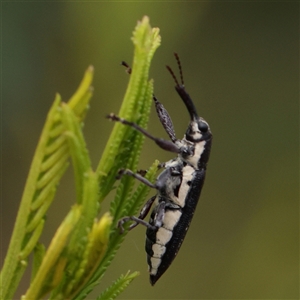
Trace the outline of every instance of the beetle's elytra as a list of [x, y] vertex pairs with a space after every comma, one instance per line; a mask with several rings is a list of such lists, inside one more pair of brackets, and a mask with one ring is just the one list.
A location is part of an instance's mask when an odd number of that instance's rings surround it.
[[[191, 98], [185, 89], [183, 80], [182, 69], [178, 55], [175, 52], [175, 57], [180, 71], [181, 85], [178, 81], [171, 68], [167, 66], [168, 69], [175, 81], [175, 89], [184, 103], [190, 115], [190, 122], [182, 140], [176, 139], [174, 128], [170, 117], [167, 111], [154, 95], [153, 98], [159, 119], [171, 140], [166, 140], [154, 137], [136, 124], [118, 117], [113, 114], [107, 116], [112, 120], [131, 126], [156, 142], [158, 146], [165, 150], [176, 153], [177, 157], [165, 163], [161, 164], [164, 169], [153, 184], [139, 174], [136, 174], [129, 170], [120, 170], [119, 177], [126, 174], [134, 177], [145, 184], [157, 190], [157, 194], [148, 200], [142, 209], [138, 217], [132, 216], [124, 217], [119, 221], [118, 225], [123, 232], [123, 224], [131, 219], [134, 223], [130, 226], [130, 230], [139, 224], [141, 224], [147, 227], [146, 234], [146, 249], [150, 275], [150, 281], [153, 286], [161, 276], [168, 268], [176, 256], [181, 246], [189, 227], [197, 205], [204, 182], [207, 164], [209, 158], [212, 141], [212, 135], [209, 125], [203, 118], [198, 116], [195, 106]], [[143, 221], [155, 201], [155, 204], [148, 222]], [[127, 68], [129, 75], [132, 71], [127, 64], [122, 62]]]

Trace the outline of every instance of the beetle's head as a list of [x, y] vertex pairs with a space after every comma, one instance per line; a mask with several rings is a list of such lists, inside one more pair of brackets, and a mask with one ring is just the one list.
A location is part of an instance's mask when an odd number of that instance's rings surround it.
[[186, 140], [191, 141], [189, 142], [195, 143], [199, 142], [203, 140], [207, 140], [211, 135], [210, 129], [208, 124], [203, 118], [199, 117], [192, 120], [191, 121], [189, 125], [185, 134], [185, 136]]
[[178, 55], [175, 52], [175, 56], [180, 72], [181, 83], [180, 85], [174, 73], [171, 68], [167, 66], [167, 68], [171, 74], [176, 84], [175, 88], [180, 97], [183, 101], [189, 113], [190, 117], [190, 122], [186, 132], [183, 140], [177, 142], [178, 147], [180, 147], [181, 151], [180, 155], [182, 159], [191, 165], [195, 168], [204, 168], [209, 158], [210, 149], [212, 140], [212, 134], [209, 127], [208, 123], [201, 117], [199, 117], [194, 104], [191, 98], [185, 89], [183, 80], [182, 69]]
[[198, 116], [195, 106], [191, 98], [185, 89], [184, 84], [181, 64], [177, 53], [174, 53], [179, 68], [180, 74], [181, 83], [180, 85], [174, 73], [168, 65], [167, 68], [171, 74], [176, 84], [175, 88], [180, 97], [183, 101], [190, 115], [191, 120], [185, 135], [186, 140], [195, 143], [205, 140], [210, 139], [211, 135], [210, 129], [208, 124], [203, 118]]

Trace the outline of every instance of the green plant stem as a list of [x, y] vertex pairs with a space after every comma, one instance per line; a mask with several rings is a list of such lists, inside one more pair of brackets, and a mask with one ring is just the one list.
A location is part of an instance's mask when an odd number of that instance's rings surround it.
[[[63, 134], [63, 125], [60, 119], [60, 113], [61, 97], [57, 94], [53, 104], [49, 112], [37, 147], [34, 156], [27, 179], [16, 220], [14, 228], [3, 267], [0, 274], [0, 299], [6, 300], [11, 299], [27, 266], [27, 258], [34, 248], [42, 231], [43, 218], [51, 203], [55, 194], [57, 184], [64, 173], [68, 164], [67, 160], [69, 155], [66, 145], [66, 138]], [[82, 121], [85, 115], [91, 95], [91, 84], [93, 76], [93, 67], [89, 67], [77, 91], [68, 103], [76, 115], [79, 121]]]
[[[149, 187], [141, 185], [133, 193], [134, 179], [130, 177], [122, 179], [117, 190], [115, 199], [111, 204], [110, 213], [106, 213], [98, 222], [99, 204], [115, 185], [117, 169], [126, 167], [136, 170], [144, 138], [141, 134], [130, 127], [119, 123], [115, 125], [96, 172], [92, 170], [90, 160], [82, 132], [82, 122], [86, 114], [92, 90], [90, 85], [93, 77], [93, 67], [89, 67], [77, 91], [67, 104], [62, 103], [59, 95], [57, 95], [47, 117], [32, 163], [24, 190], [7, 255], [0, 276], [0, 299], [11, 299], [27, 266], [28, 257], [34, 248], [37, 255], [34, 261], [31, 283], [23, 299], [37, 300], [52, 292], [51, 299], [82, 299], [98, 283], [124, 239], [115, 229], [116, 220], [128, 212], [134, 213], [145, 199]], [[159, 30], [150, 26], [149, 17], [145, 17], [137, 25], [132, 38], [135, 48], [132, 73], [119, 115], [136, 123], [146, 129], [148, 122], [153, 92], [153, 83], [148, 77], [151, 59], [160, 42]], [[75, 180], [77, 200], [58, 229], [47, 250], [41, 245], [37, 246], [44, 226], [46, 213], [55, 195], [57, 186], [68, 165], [68, 160], [71, 155]], [[114, 299], [138, 274], [127, 274], [117, 280], [102, 296]], [[150, 180], [154, 180], [158, 162], [155, 162], [146, 176]]]
[[[151, 28], [148, 17], [145, 16], [137, 25], [133, 34], [132, 40], [135, 47], [132, 71], [127, 89], [119, 113], [120, 117], [136, 122], [138, 121], [142, 114], [141, 109], [144, 101], [148, 101], [146, 97], [149, 81], [148, 77], [151, 60], [160, 43], [159, 28]], [[110, 136], [96, 171], [99, 177], [100, 186], [105, 180], [107, 188], [100, 190], [99, 202], [101, 202], [110, 190], [114, 181], [107, 180], [109, 174], [115, 164], [115, 159], [116, 155], [120, 150], [121, 145], [128, 138], [128, 134], [132, 129], [119, 123], [116, 123]]]
[[23, 194], [13, 232], [11, 240], [0, 276], [0, 296], [2, 300], [11, 299], [16, 289], [19, 282], [18, 278], [21, 278], [26, 268], [24, 266], [27, 262], [27, 257], [22, 261], [18, 258], [22, 250], [22, 244], [24, 241], [26, 226], [30, 212], [30, 208], [35, 191], [35, 186], [40, 170], [39, 168], [44, 154], [42, 150], [45, 148], [47, 140], [48, 140], [46, 135], [51, 125], [53, 116], [56, 112], [58, 106], [60, 102], [60, 97], [57, 95], [53, 105], [48, 115], [48, 116], [43, 133], [46, 133], [41, 136], [39, 144], [36, 150], [36, 153], [27, 180], [25, 189]]

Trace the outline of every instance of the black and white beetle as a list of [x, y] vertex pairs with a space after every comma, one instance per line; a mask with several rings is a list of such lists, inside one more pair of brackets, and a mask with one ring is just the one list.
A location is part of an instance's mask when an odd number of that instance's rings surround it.
[[[120, 170], [119, 176], [126, 174], [134, 177], [145, 184], [157, 190], [157, 194], [148, 200], [141, 211], [139, 217], [131, 216], [125, 217], [120, 220], [118, 224], [119, 228], [123, 231], [123, 224], [130, 220], [136, 222], [130, 226], [130, 230], [139, 224], [142, 224], [147, 227], [145, 249], [147, 253], [147, 260], [149, 267], [151, 285], [154, 285], [161, 276], [168, 268], [177, 254], [185, 237], [187, 231], [190, 225], [204, 182], [206, 170], [206, 166], [209, 158], [212, 140], [212, 134], [208, 124], [203, 118], [198, 116], [196, 109], [189, 95], [185, 90], [182, 73], [182, 69], [178, 55], [175, 52], [175, 56], [180, 72], [181, 84], [179, 84], [177, 79], [173, 72], [169, 66], [166, 66], [174, 79], [176, 84], [175, 89], [183, 101], [190, 115], [191, 120], [183, 139], [181, 140], [176, 139], [175, 133], [171, 119], [168, 113], [160, 102], [153, 96], [155, 103], [158, 116], [171, 141], [166, 140], [154, 137], [136, 124], [123, 119], [111, 114], [107, 117], [113, 120], [131, 126], [156, 142], [162, 148], [168, 151], [178, 153], [177, 157], [163, 164], [164, 170], [158, 177], [154, 185], [138, 173], [136, 174], [129, 170]], [[156, 199], [156, 204], [151, 214], [149, 222], [143, 221]], [[131, 70], [125, 62], [121, 63], [128, 68], [128, 74]]]

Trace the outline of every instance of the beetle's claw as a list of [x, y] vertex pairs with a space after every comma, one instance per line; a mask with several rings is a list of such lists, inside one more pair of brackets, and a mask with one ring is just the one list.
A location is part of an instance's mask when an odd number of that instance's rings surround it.
[[124, 227], [123, 226], [124, 222], [122, 219], [118, 221], [118, 226], [117, 226], [119, 229], [120, 234], [123, 234], [124, 232]]
[[120, 169], [118, 172], [117, 176], [116, 177], [117, 180], [121, 179], [125, 172], [125, 170], [124, 169]]

